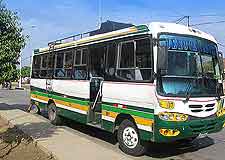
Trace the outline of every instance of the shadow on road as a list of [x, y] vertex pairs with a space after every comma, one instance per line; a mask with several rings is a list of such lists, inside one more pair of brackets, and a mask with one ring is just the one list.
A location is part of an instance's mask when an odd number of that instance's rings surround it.
[[20, 104], [11, 104], [11, 105], [4, 103], [0, 103], [0, 110], [10, 110], [19, 109], [25, 111], [27, 110], [25, 109], [29, 106], [28, 105]]
[[214, 140], [213, 139], [209, 137], [207, 137], [203, 138], [197, 139], [190, 143], [181, 143], [177, 142], [169, 143], [160, 143], [162, 144], [151, 143], [147, 144], [147, 150], [146, 155], [155, 158], [166, 158], [174, 156], [178, 156], [178, 154], [181, 158], [183, 154], [186, 153], [190, 152], [194, 152], [200, 149], [209, 147], [210, 146], [214, 144]]
[[[213, 139], [209, 137], [204, 137], [206, 138], [201, 138], [197, 139], [190, 143], [185, 144], [183, 143], [176, 142], [170, 143], [154, 143], [146, 142], [147, 151], [146, 151], [145, 155], [154, 158], [167, 158], [180, 155], [178, 156], [182, 157], [182, 153], [183, 154], [190, 152], [194, 152], [200, 149], [209, 147], [210, 146], [214, 144], [214, 140]], [[66, 126], [71, 127], [71, 128], [88, 135], [92, 137], [97, 138], [101, 140], [111, 144], [114, 145], [117, 143], [116, 134], [113, 134], [91, 126], [87, 126], [82, 124], [77, 123], [71, 120], [66, 120], [65, 123]]]
[[78, 123], [71, 120], [67, 119], [64, 118], [64, 122], [63, 125], [65, 125], [80, 132], [95, 138], [100, 139], [108, 143], [115, 145], [117, 143], [116, 134], [113, 134], [109, 132], [103, 130], [90, 126]]
[[[204, 137], [206, 138], [197, 139], [191, 143], [186, 144], [178, 143], [179, 142], [159, 144], [153, 143], [147, 143], [147, 150], [145, 155], [150, 157], [157, 158], [168, 158], [174, 156], [178, 156], [178, 154], [181, 158], [184, 153], [193, 152], [203, 148], [206, 148], [214, 144], [214, 140], [213, 139], [209, 137]], [[89, 126], [81, 124], [71, 120], [65, 119], [64, 118], [63, 125], [67, 126], [84, 134], [98, 139], [113, 145], [117, 144], [116, 134], [113, 134], [94, 127]], [[50, 126], [48, 122], [44, 122], [42, 123], [37, 123], [23, 124], [19, 127], [24, 130], [28, 129], [27, 131], [32, 133], [35, 139], [36, 138], [46, 138], [58, 133], [55, 133], [57, 127], [53, 127], [47, 130], [47, 133], [45, 128], [50, 127]], [[17, 109], [25, 110], [25, 109], [24, 105], [19, 105], [17, 104], [13, 105], [9, 105], [4, 103], [0, 103], [0, 110], [4, 110]], [[42, 116], [46, 117], [46, 113], [42, 113]]]

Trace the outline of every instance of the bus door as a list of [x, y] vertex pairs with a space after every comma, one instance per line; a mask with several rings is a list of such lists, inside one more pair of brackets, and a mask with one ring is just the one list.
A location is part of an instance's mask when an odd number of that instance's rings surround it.
[[101, 114], [102, 110], [101, 106], [102, 102], [102, 91], [103, 83], [104, 79], [101, 77], [92, 77], [90, 80], [90, 101], [89, 118], [89, 122], [91, 122], [93, 124], [100, 124], [101, 122]]

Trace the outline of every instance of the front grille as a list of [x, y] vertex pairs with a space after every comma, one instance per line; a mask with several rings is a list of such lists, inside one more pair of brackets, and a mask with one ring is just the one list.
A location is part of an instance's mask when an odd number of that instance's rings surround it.
[[214, 107], [215, 103], [211, 104], [207, 104], [205, 107], [209, 108], [210, 107]]
[[215, 103], [211, 103], [213, 104], [208, 104], [204, 106], [205, 105], [189, 105], [189, 107], [193, 113], [201, 112], [206, 111], [204, 112], [212, 111], [214, 109], [215, 105]]
[[216, 118], [217, 117], [216, 113], [207, 117], [206, 118], [193, 116], [189, 115], [188, 120], [202, 120], [207, 118], [208, 119]]
[[211, 131], [216, 129], [216, 124], [217, 124], [216, 120], [202, 120], [195, 124], [193, 123], [194, 124], [190, 124], [190, 127], [193, 133], [194, 134], [207, 133]]
[[200, 105], [189, 105], [189, 108], [202, 108], [204, 106]]

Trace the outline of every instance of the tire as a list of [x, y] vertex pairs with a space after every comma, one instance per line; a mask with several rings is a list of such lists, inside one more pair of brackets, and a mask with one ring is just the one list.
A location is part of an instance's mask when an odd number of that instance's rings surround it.
[[50, 103], [52, 104], [48, 105], [48, 118], [52, 124], [57, 125], [61, 124], [61, 116], [60, 118], [57, 112], [57, 109], [54, 103]]
[[143, 155], [145, 151], [145, 147], [141, 143], [137, 128], [135, 124], [129, 120], [123, 120], [118, 129], [117, 137], [119, 144], [120, 149], [125, 153], [134, 156], [139, 156]]
[[40, 114], [40, 109], [34, 102], [33, 104], [29, 104], [31, 105], [27, 108], [27, 112], [28, 112], [32, 114]]

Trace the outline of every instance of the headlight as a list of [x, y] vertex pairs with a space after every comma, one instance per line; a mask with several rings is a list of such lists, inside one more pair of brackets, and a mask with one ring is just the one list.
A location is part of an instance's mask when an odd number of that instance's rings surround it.
[[169, 137], [174, 136], [178, 136], [180, 133], [180, 131], [175, 129], [176, 130], [172, 129], [163, 129], [163, 128], [159, 130], [160, 134], [164, 136], [171, 136]]
[[225, 115], [225, 108], [223, 108], [217, 111], [217, 116], [219, 117]]
[[218, 101], [217, 104], [217, 108], [218, 112], [217, 110], [217, 116], [219, 117], [225, 115], [225, 108], [223, 108], [224, 102], [223, 98], [222, 100]]
[[175, 106], [174, 102], [165, 100], [159, 100], [159, 103], [160, 107], [167, 109], [173, 109]]
[[160, 119], [164, 120], [165, 121], [186, 121], [188, 119], [188, 115], [179, 113], [164, 112], [160, 112], [162, 113], [158, 113], [160, 114], [158, 115]]

